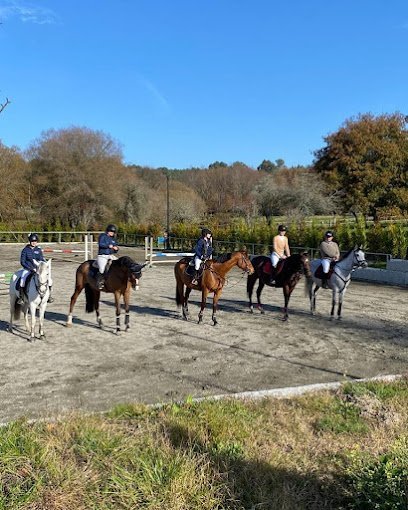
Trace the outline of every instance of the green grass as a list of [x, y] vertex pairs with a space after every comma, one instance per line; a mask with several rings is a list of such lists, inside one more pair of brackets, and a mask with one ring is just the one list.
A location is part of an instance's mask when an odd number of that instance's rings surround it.
[[235, 510], [254, 509], [288, 510], [406, 508], [408, 467], [408, 379], [390, 383], [345, 384], [341, 390], [285, 400], [265, 399], [258, 401], [227, 400], [195, 402], [190, 398], [184, 403], [152, 407], [136, 404], [119, 405], [103, 416], [72, 415], [51, 423], [28, 423], [22, 419], [0, 429], [0, 509], [38, 510], [91, 509]]

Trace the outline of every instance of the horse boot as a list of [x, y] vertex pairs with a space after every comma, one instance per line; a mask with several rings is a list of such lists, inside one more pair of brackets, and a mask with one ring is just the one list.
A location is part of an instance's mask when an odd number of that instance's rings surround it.
[[48, 303], [52, 303], [54, 302], [54, 298], [52, 296], [52, 286], [50, 286], [49, 289], [49, 295], [47, 303], [48, 301]]
[[105, 281], [104, 274], [103, 274], [99, 272], [98, 273], [96, 277], [96, 286], [98, 290], [102, 290], [104, 286]]
[[322, 287], [323, 289], [327, 289], [329, 288], [328, 285], [328, 274], [324, 273], [321, 280], [322, 280]]

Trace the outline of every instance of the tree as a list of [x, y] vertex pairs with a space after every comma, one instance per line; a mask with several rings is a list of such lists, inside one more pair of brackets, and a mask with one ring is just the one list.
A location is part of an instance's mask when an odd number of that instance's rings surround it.
[[68, 129], [50, 130], [44, 133], [29, 149], [31, 173], [31, 183], [35, 204], [43, 218], [50, 222], [60, 221], [72, 227], [98, 225], [102, 222], [111, 221], [122, 202], [125, 180], [124, 167], [122, 163], [122, 153], [119, 145], [108, 135], [99, 131], [93, 131], [87, 128], [73, 127]]
[[408, 134], [405, 128], [406, 119], [403, 115], [396, 113], [391, 115], [382, 115], [375, 117], [370, 114], [361, 115], [354, 119], [348, 119], [339, 130], [325, 138], [326, 146], [316, 151], [314, 165], [317, 172], [321, 174], [329, 185], [333, 194], [340, 197], [345, 211], [372, 215], [376, 218], [390, 213], [401, 214], [408, 212]]
[[16, 218], [19, 212], [28, 219], [30, 202], [29, 187], [28, 189], [25, 181], [27, 165], [17, 148], [9, 148], [5, 146], [0, 142], [0, 184], [2, 191], [2, 198], [0, 202], [0, 221], [9, 221]]
[[0, 103], [0, 113], [2, 113], [2, 112], [7, 106], [7, 105], [11, 103], [11, 102], [7, 97], [5, 103]]
[[274, 163], [269, 160], [263, 160], [261, 164], [257, 167], [257, 170], [269, 173], [273, 173], [280, 169], [285, 168], [285, 163], [283, 159], [277, 159]]

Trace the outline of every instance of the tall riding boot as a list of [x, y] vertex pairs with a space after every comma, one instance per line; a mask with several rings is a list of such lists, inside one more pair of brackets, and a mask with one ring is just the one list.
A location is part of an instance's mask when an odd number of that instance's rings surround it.
[[104, 274], [103, 274], [99, 272], [98, 273], [96, 277], [96, 287], [100, 290], [102, 290], [104, 286]]
[[24, 287], [20, 287], [19, 292], [19, 296], [17, 300], [17, 304], [21, 305], [24, 304]]
[[197, 285], [198, 284], [199, 274], [199, 270], [198, 272], [196, 269], [195, 274], [191, 283], [194, 285]]
[[54, 302], [54, 298], [52, 296], [52, 286], [50, 286], [49, 289], [49, 294], [48, 301], [46, 302], [50, 303]]
[[323, 274], [322, 279], [322, 288], [327, 289], [328, 289], [328, 276], [327, 274]]

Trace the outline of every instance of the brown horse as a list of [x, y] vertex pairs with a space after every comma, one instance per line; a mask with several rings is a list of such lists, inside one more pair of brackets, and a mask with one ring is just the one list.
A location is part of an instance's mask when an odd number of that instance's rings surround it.
[[208, 260], [204, 263], [204, 267], [200, 278], [197, 285], [192, 284], [193, 277], [186, 272], [191, 258], [186, 257], [177, 262], [174, 269], [177, 286], [176, 287], [176, 301], [178, 307], [182, 306], [182, 313], [185, 320], [189, 320], [188, 299], [192, 289], [198, 290], [202, 292], [201, 307], [198, 318], [198, 324], [202, 321], [204, 311], [207, 297], [210, 292], [214, 294], [213, 299], [213, 312], [212, 317], [213, 325], [217, 324], [216, 314], [218, 302], [222, 292], [226, 279], [226, 274], [235, 266], [250, 274], [254, 273], [254, 269], [250, 261], [246, 249], [223, 255], [217, 260]]
[[[136, 287], [137, 280], [141, 278], [141, 271], [145, 264], [141, 265], [132, 260], [130, 257], [125, 256], [113, 261], [105, 278], [105, 282], [103, 290], [108, 293], [114, 293], [116, 312], [116, 333], [120, 332], [120, 297], [123, 296], [125, 308], [125, 330], [128, 331], [129, 327], [129, 306], [131, 289]], [[86, 311], [90, 313], [95, 310], [97, 321], [100, 327], [103, 328], [103, 324], [99, 311], [99, 304], [101, 291], [96, 285], [96, 275], [98, 271], [93, 265], [94, 260], [89, 260], [82, 263], [78, 268], [76, 272], [76, 279], [75, 290], [71, 298], [69, 312], [66, 326], [72, 326], [72, 313], [77, 299], [82, 290], [85, 288], [86, 302]]]
[[255, 269], [254, 273], [248, 277], [247, 284], [247, 291], [249, 299], [249, 304], [251, 312], [253, 313], [252, 295], [253, 289], [257, 279], [259, 278], [259, 284], [256, 292], [257, 296], [258, 309], [264, 314], [260, 298], [264, 285], [280, 287], [283, 289], [285, 304], [284, 304], [282, 320], [288, 320], [288, 306], [291, 294], [303, 273], [307, 278], [311, 277], [310, 263], [308, 253], [305, 252], [300, 254], [295, 254], [279, 262], [275, 276], [275, 283], [271, 285], [271, 274], [266, 272], [266, 268], [271, 265], [270, 257], [264, 256], [257, 256], [252, 259], [252, 263]]

